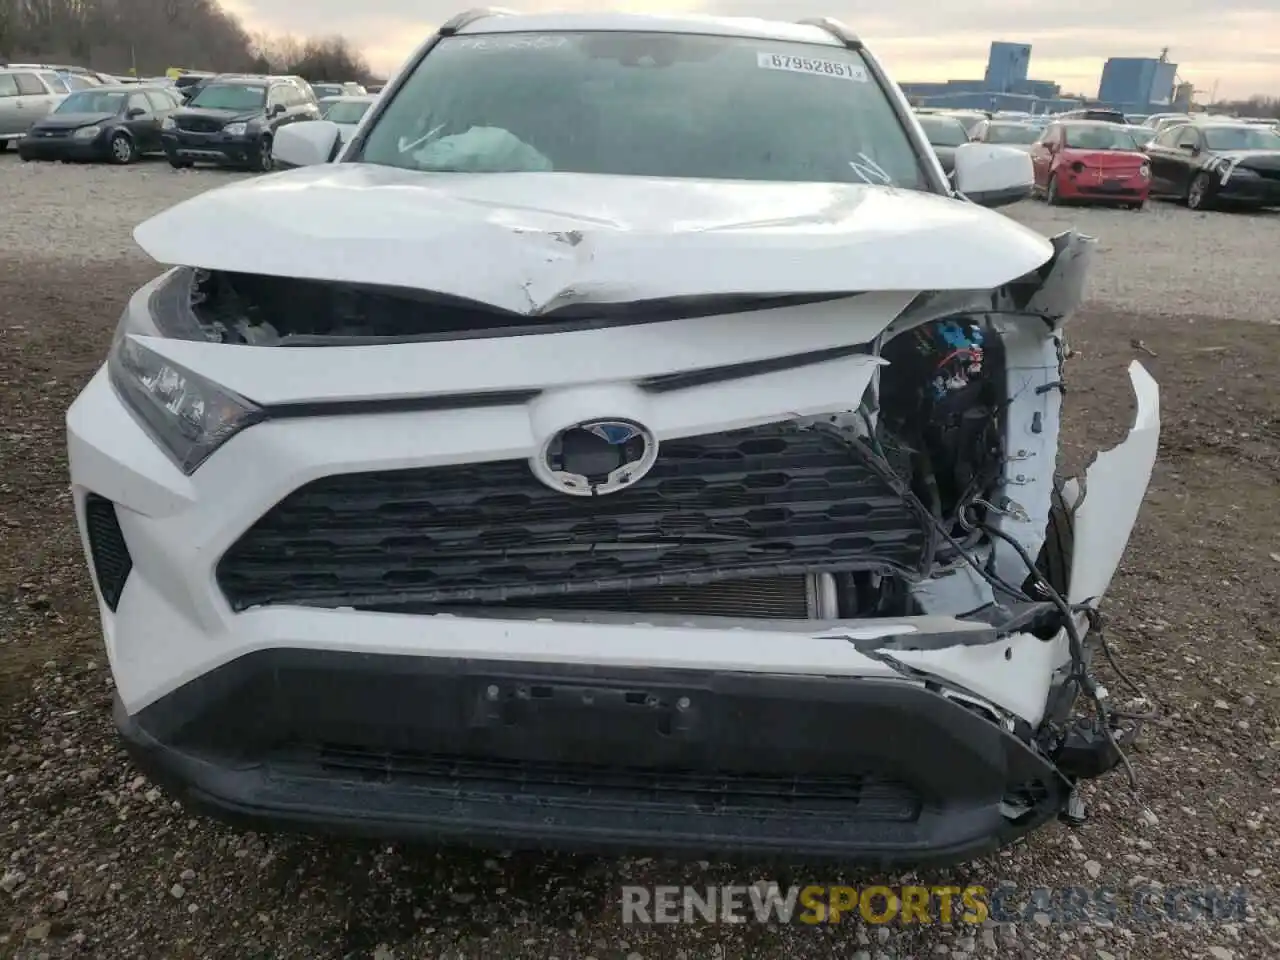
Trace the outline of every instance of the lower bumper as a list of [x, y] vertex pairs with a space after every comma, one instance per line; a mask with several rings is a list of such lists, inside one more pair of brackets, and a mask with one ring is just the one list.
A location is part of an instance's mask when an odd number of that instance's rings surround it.
[[259, 156], [260, 146], [255, 140], [232, 140], [216, 134], [206, 136], [166, 135], [163, 139], [165, 153], [170, 159], [233, 166], [245, 166], [253, 164]]
[[1140, 203], [1147, 200], [1150, 188], [1149, 181], [1134, 179], [1099, 183], [1068, 180], [1060, 185], [1060, 194], [1063, 199], [1085, 201], [1123, 203]]
[[86, 161], [102, 160], [108, 158], [108, 149], [105, 144], [96, 142], [84, 143], [69, 139], [56, 141], [42, 141], [31, 137], [27, 137], [18, 142], [18, 151], [21, 158], [36, 160], [63, 160]]
[[[194, 680], [131, 716], [118, 701], [115, 720], [137, 764], [158, 783], [195, 808], [244, 825], [325, 830], [398, 839], [607, 851], [637, 850], [843, 859], [884, 865], [965, 860], [1004, 845], [1056, 816], [1065, 801], [1065, 784], [1048, 762], [994, 722], [915, 682], [370, 655], [277, 648], [248, 654]], [[1021, 805], [1020, 817], [1007, 813], [1006, 799]]]
[[1227, 184], [1218, 186], [1216, 198], [1225, 203], [1236, 203], [1269, 206], [1280, 206], [1280, 181], [1270, 181], [1263, 179], [1256, 179], [1231, 178]]

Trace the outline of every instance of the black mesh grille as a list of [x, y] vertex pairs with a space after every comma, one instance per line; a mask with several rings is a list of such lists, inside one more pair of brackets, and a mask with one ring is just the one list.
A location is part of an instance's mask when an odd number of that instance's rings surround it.
[[316, 766], [330, 777], [382, 783], [412, 782], [447, 786], [452, 796], [464, 801], [470, 793], [490, 792], [499, 785], [514, 798], [524, 794], [545, 798], [552, 793], [568, 799], [575, 795], [588, 797], [596, 807], [612, 802], [630, 808], [637, 804], [658, 805], [724, 815], [758, 815], [785, 811], [785, 815], [913, 823], [921, 813], [921, 798], [912, 788], [877, 775], [855, 773], [841, 776], [722, 773], [706, 771], [668, 771], [595, 766], [590, 764], [494, 760], [425, 753], [385, 752], [357, 746], [320, 744], [311, 755]]
[[124, 586], [132, 567], [132, 561], [112, 502], [96, 494], [89, 494], [86, 499], [85, 508], [86, 524], [95, 577], [105, 602], [113, 612], [117, 609]]
[[179, 116], [175, 121], [179, 129], [193, 132], [214, 133], [219, 132], [226, 123], [212, 118], [197, 116]]
[[559, 610], [666, 614], [771, 619], [809, 619], [813, 612], [810, 608], [808, 576], [790, 575], [775, 578], [734, 580], [695, 586], [680, 585], [657, 587], [632, 591], [606, 591], [558, 597], [544, 604]]
[[878, 474], [860, 462], [841, 439], [825, 432], [781, 425], [664, 442], [654, 471], [627, 490], [599, 498], [576, 498], [544, 487], [521, 460], [336, 476], [317, 480], [293, 493], [259, 520], [224, 556], [218, 567], [219, 583], [235, 610], [272, 602], [365, 607], [412, 603], [504, 602], [522, 598], [546, 600], [567, 595], [786, 575], [819, 570], [920, 569], [928, 545], [923, 522]]

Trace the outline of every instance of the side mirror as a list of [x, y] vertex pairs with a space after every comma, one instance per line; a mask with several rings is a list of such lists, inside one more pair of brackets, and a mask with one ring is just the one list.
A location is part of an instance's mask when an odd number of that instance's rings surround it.
[[127, 112], [126, 116], [131, 119], [146, 115], [147, 111], [143, 108], [139, 107], [132, 107]]
[[278, 116], [282, 114], [286, 111], [285, 105], [281, 103], [277, 103], [270, 108], [269, 112], [269, 116]]
[[334, 122], [323, 120], [309, 120], [284, 125], [276, 134], [272, 150], [273, 159], [279, 165], [285, 167], [300, 167], [328, 163], [339, 140], [340, 129]]
[[1001, 145], [970, 143], [957, 148], [955, 155], [955, 184], [957, 191], [976, 204], [994, 208], [1014, 203], [1031, 196], [1034, 184], [1034, 169], [1029, 153]]

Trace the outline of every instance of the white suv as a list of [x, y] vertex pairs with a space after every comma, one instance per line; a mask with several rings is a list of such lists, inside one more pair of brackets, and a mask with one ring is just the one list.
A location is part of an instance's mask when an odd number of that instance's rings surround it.
[[325, 120], [282, 128], [275, 155], [302, 168], [239, 182], [188, 200], [137, 227], [137, 242], [168, 270], [129, 301], [108, 359], [67, 415], [75, 506], [93, 575], [118, 698], [115, 721], [140, 767], [195, 807], [250, 822], [491, 843], [825, 854], [880, 862], [962, 858], [1012, 840], [1075, 805], [1075, 782], [1115, 766], [1128, 733], [1090, 672], [1093, 611], [1115, 572], [1153, 468], [1159, 423], [1156, 385], [1135, 364], [1138, 422], [1126, 443], [1100, 456], [1082, 485], [1056, 481], [1064, 322], [1079, 302], [1093, 241], [1070, 232], [1050, 241], [987, 208], [1028, 194], [1031, 166], [1025, 153], [977, 143], [959, 147], [949, 183], [901, 94], [863, 44], [837, 24], [616, 15], [459, 16], [419, 49], [345, 143]]

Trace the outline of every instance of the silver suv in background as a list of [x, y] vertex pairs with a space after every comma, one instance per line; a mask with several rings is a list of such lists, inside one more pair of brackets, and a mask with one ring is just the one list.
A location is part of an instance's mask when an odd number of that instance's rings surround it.
[[60, 104], [67, 94], [67, 88], [54, 71], [34, 68], [0, 68], [0, 151], [7, 149], [10, 142], [22, 138], [34, 122], [45, 117]]

